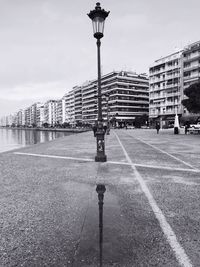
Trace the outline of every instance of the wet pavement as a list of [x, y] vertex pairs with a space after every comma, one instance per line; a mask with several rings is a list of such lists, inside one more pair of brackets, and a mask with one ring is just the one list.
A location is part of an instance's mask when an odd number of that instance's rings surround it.
[[1, 228], [0, 251], [0, 266], [97, 266], [189, 266], [200, 266], [200, 169], [200, 161], [199, 136], [193, 135], [174, 135], [172, 130], [161, 131], [158, 136], [154, 130], [112, 130], [110, 135], [106, 137], [106, 153], [108, 160], [105, 164], [93, 162], [96, 152], [96, 142], [91, 132], [68, 136], [53, 141], [0, 154], [0, 224]]

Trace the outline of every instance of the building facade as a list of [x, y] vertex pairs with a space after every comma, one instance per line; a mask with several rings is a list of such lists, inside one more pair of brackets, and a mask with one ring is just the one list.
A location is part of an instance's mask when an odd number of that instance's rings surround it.
[[47, 101], [44, 105], [44, 123], [45, 123], [49, 126], [55, 126], [57, 117], [57, 101], [55, 100], [51, 100]]
[[65, 101], [65, 122], [71, 124], [69, 125], [74, 125], [75, 123], [75, 98], [74, 91], [73, 89], [71, 90], [67, 93], [66, 93], [64, 97]]
[[[184, 50], [183, 53], [183, 80], [182, 84], [183, 90], [189, 86], [193, 83], [198, 82], [200, 81], [200, 41], [188, 45]], [[188, 112], [185, 107], [184, 109], [183, 107], [183, 112], [184, 114], [188, 114]], [[183, 99], [185, 98], [184, 94], [182, 95]]]
[[[122, 71], [114, 71], [102, 76], [101, 82], [102, 104], [102, 116], [104, 121], [107, 121], [108, 115], [110, 120], [115, 122], [115, 124], [134, 124], [135, 119], [144, 115], [148, 115], [149, 103], [149, 82], [146, 74], [137, 74], [132, 72]], [[44, 104], [36, 103], [24, 110], [24, 125], [28, 127], [33, 126], [43, 126], [45, 122], [47, 126], [55, 126], [59, 124], [68, 123], [72, 126], [86, 124], [94, 124], [98, 117], [98, 100], [97, 79], [86, 82], [80, 86], [76, 86], [68, 92], [59, 100], [49, 100]], [[23, 124], [22, 113], [20, 113], [20, 123]]]
[[168, 126], [174, 123], [175, 114], [179, 114], [179, 117], [189, 115], [189, 113], [185, 107], [180, 103], [186, 97], [184, 94], [184, 89], [196, 82], [200, 81], [200, 41], [187, 45], [184, 49], [155, 61], [149, 68], [149, 89], [150, 93], [149, 98], [150, 101], [149, 106], [149, 116], [150, 124], [154, 125], [158, 120], [162, 126]]
[[165, 125], [168, 126], [174, 122], [174, 114], [182, 114], [182, 107], [181, 103], [182, 97], [182, 51], [180, 51], [155, 61], [152, 65], [149, 70], [149, 120], [151, 125], [158, 121], [161, 123], [161, 127]]
[[56, 125], [62, 125], [63, 121], [63, 110], [62, 99], [60, 99], [57, 101], [56, 112]]
[[82, 86], [77, 86], [73, 88], [74, 92], [74, 117], [76, 124], [82, 124], [83, 121], [82, 116]]
[[36, 126], [38, 127], [42, 127], [45, 121], [44, 110], [44, 104], [40, 103], [37, 103], [36, 114]]
[[[148, 115], [149, 107], [149, 85], [148, 78], [146, 74], [138, 74], [131, 72], [119, 71], [115, 71], [108, 74], [102, 76], [101, 82], [102, 102], [102, 112], [103, 120], [107, 120], [108, 112], [109, 114], [109, 118], [115, 120], [117, 124], [133, 124], [136, 118], [144, 115]], [[98, 108], [97, 85], [97, 80], [95, 80], [90, 82], [82, 87], [82, 112], [83, 122], [88, 123], [94, 123], [98, 116]]]
[[89, 81], [85, 83], [84, 84], [82, 87], [82, 119], [83, 123], [91, 123], [92, 125], [97, 118], [97, 81], [95, 80], [93, 81]]

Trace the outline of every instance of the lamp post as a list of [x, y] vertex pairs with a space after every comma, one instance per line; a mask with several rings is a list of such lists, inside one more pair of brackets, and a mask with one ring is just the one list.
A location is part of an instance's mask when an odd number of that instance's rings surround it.
[[100, 49], [101, 43], [100, 39], [103, 37], [104, 25], [105, 20], [109, 13], [103, 9], [101, 9], [100, 3], [96, 3], [96, 5], [95, 9], [91, 11], [88, 15], [91, 20], [92, 20], [94, 36], [97, 40], [97, 57], [98, 77], [98, 122], [96, 135], [97, 145], [97, 153], [95, 157], [95, 161], [98, 162], [103, 162], [107, 161], [107, 158], [105, 154], [105, 148], [104, 133], [103, 126], [102, 111], [102, 107], [101, 86], [101, 70], [100, 53]]

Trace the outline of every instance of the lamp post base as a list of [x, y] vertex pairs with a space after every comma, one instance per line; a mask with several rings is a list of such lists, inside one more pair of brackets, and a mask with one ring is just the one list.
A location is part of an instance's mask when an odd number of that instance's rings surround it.
[[107, 160], [107, 156], [105, 154], [105, 147], [104, 134], [105, 134], [102, 127], [100, 126], [97, 130], [96, 134], [97, 148], [97, 153], [95, 157], [95, 162], [106, 162]]
[[95, 162], [106, 162], [107, 160], [107, 156], [105, 155], [96, 155], [95, 158]]

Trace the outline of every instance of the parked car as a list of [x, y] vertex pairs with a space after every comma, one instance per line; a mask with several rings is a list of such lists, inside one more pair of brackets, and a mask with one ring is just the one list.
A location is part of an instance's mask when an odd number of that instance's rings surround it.
[[197, 122], [197, 124], [190, 124], [190, 128], [196, 129], [200, 129], [200, 122]]

